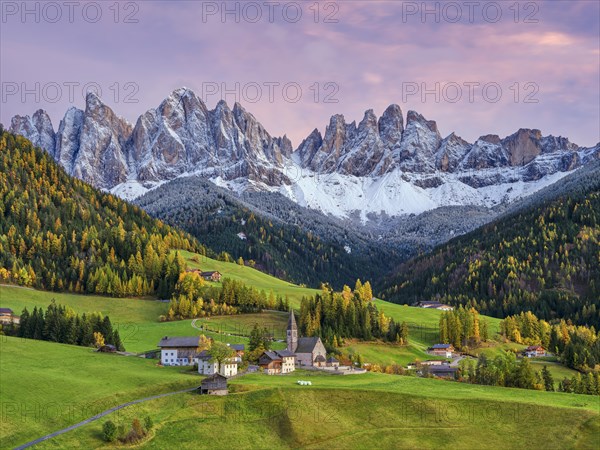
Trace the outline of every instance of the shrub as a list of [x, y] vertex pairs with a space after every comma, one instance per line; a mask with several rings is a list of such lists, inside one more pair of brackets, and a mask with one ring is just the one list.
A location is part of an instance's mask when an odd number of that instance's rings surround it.
[[117, 436], [117, 428], [115, 424], [113, 422], [109, 420], [110, 421], [106, 421], [103, 425], [103, 439], [107, 442], [113, 442], [116, 440]]
[[144, 427], [146, 431], [147, 432], [148, 432], [152, 429], [154, 425], [151, 417], [150, 416], [146, 416], [144, 420]]

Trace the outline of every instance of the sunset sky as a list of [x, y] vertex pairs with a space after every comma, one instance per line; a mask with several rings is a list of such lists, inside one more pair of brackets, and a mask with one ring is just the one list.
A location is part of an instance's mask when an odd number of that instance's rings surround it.
[[[146, 110], [157, 106], [172, 90], [185, 85], [202, 97], [203, 90], [225, 83], [230, 90], [240, 83], [240, 93], [203, 95], [211, 110], [222, 96], [232, 106], [236, 99], [260, 121], [273, 136], [288, 134], [295, 147], [316, 127], [323, 131], [332, 114], [342, 113], [348, 122], [361, 120], [365, 110], [372, 109], [379, 116], [390, 103], [399, 103], [404, 113], [412, 109], [437, 122], [443, 136], [453, 131], [471, 142], [483, 134], [509, 135], [519, 128], [539, 128], [543, 133], [566, 136], [579, 145], [591, 146], [600, 141], [600, 1], [483, 2], [471, 12], [467, 2], [440, 3], [439, 16], [424, 13], [420, 2], [384, 2], [362, 1], [320, 2], [318, 18], [314, 2], [282, 3], [271, 10], [261, 1], [252, 5], [230, 2], [227, 9], [239, 8], [240, 17], [221, 15], [222, 2], [160, 1], [122, 2], [118, 12], [111, 2], [100, 2], [102, 16], [93, 24], [98, 11], [82, 2], [71, 12], [61, 1], [61, 16], [43, 3], [27, 2], [28, 7], [39, 12], [22, 16], [22, 2], [3, 2], [0, 37], [2, 94], [0, 121], [7, 127], [13, 114], [30, 114], [41, 107], [50, 113], [55, 129], [68, 106], [84, 107], [81, 87], [91, 81], [101, 86], [103, 100], [119, 114], [133, 122]], [[280, 87], [287, 83], [302, 88], [301, 98], [296, 102], [286, 101]], [[262, 96], [254, 102], [238, 96], [243, 92], [254, 98], [256, 84], [263, 87]], [[21, 87], [35, 91], [39, 82], [40, 99], [29, 93], [23, 100]], [[74, 100], [68, 97], [68, 83], [79, 83]], [[471, 82], [491, 86], [487, 100], [482, 89]], [[433, 93], [407, 95], [423, 86]], [[497, 85], [503, 90], [498, 102], [492, 102]], [[267, 85], [277, 83], [271, 104]], [[462, 98], [454, 102], [457, 85], [462, 88]], [[298, 10], [298, 4], [303, 16], [293, 24]], [[324, 102], [328, 93], [337, 103]], [[56, 94], [55, 84], [62, 86], [62, 94]], [[439, 82], [439, 103], [434, 97]], [[472, 102], [466, 82], [473, 88]], [[123, 101], [127, 95], [138, 103]], [[434, 11], [436, 1], [426, 6]]]

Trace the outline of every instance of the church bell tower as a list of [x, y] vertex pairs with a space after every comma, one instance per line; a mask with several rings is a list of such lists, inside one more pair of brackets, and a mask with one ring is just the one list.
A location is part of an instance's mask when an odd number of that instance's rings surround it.
[[290, 312], [287, 329], [287, 350], [293, 353], [295, 352], [298, 344], [298, 332], [294, 314], [290, 308]]

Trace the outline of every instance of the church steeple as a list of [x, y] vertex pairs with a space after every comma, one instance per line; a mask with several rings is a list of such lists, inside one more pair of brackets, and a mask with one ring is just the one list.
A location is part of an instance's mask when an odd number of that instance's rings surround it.
[[287, 329], [287, 350], [291, 352], [295, 352], [297, 347], [298, 339], [298, 332], [294, 314], [290, 308], [290, 312]]

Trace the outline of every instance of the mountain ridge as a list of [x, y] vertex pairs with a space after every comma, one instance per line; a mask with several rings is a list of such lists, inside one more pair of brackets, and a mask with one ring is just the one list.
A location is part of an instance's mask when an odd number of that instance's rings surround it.
[[563, 137], [543, 136], [540, 130], [521, 128], [510, 136], [484, 135], [471, 144], [454, 133], [442, 138], [436, 123], [409, 109], [405, 122], [401, 107], [392, 103], [378, 119], [372, 109], [366, 111], [361, 121], [348, 123], [340, 113], [332, 116], [323, 136], [317, 128], [294, 150], [288, 137], [272, 137], [255, 117], [236, 102], [232, 110], [222, 99], [212, 111], [189, 89], [181, 88], [172, 92], [158, 107], [148, 110], [137, 119], [134, 125], [119, 117], [93, 93], [87, 94], [85, 110], [69, 107], [56, 132], [47, 113], [40, 109], [31, 116], [14, 116], [9, 130], [24, 136], [48, 152], [71, 174], [127, 199], [135, 198], [152, 188], [181, 176], [199, 175], [222, 187], [241, 192], [251, 190], [279, 192], [297, 203], [339, 217], [349, 217], [353, 211], [361, 211], [363, 223], [380, 214], [399, 216], [454, 205], [491, 206], [527, 195], [600, 156], [600, 143], [593, 147], [580, 147]]

